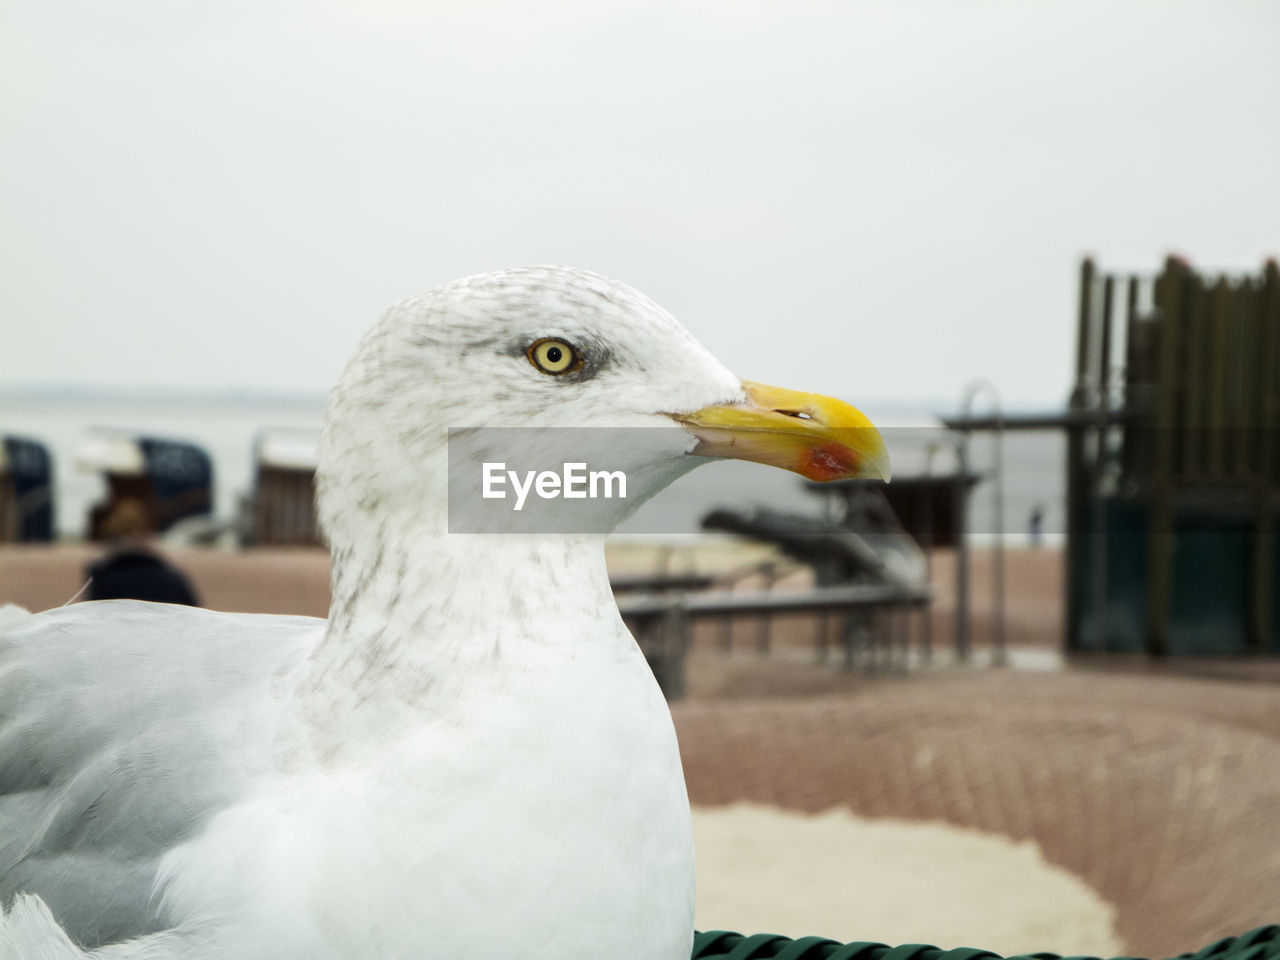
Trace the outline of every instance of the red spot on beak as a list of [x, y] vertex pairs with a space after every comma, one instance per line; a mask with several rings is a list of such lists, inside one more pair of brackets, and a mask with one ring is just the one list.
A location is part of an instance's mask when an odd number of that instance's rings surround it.
[[857, 453], [845, 446], [835, 443], [822, 443], [806, 449], [800, 468], [796, 472], [813, 481], [828, 481], [856, 474], [859, 457]]

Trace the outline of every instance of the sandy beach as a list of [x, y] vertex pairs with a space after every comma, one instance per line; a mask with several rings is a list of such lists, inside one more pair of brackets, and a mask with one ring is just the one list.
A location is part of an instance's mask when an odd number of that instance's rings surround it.
[[[735, 622], [728, 654], [718, 624], [699, 625], [687, 660], [688, 696], [672, 706], [696, 817], [700, 863], [699, 924], [708, 927], [1021, 951], [1170, 956], [1278, 919], [1280, 861], [1268, 840], [1280, 818], [1280, 711], [1273, 682], [1248, 683], [1250, 668], [1233, 669], [1231, 680], [1205, 676], [1204, 670], [1100, 660], [1060, 663], [1061, 553], [1027, 549], [1006, 555], [1006, 635], [1015, 662], [1053, 669], [987, 668], [991, 557], [978, 552], [972, 565], [975, 657], [963, 667], [952, 656], [954, 557], [941, 552], [934, 560], [933, 665], [904, 672], [847, 671], [815, 661], [813, 619], [777, 617], [768, 656], [760, 656], [758, 622]], [[207, 605], [219, 609], [324, 615], [328, 599], [326, 555], [317, 549], [171, 552]], [[64, 603], [80, 588], [92, 546], [0, 548], [0, 600], [38, 609]], [[696, 553], [624, 542], [610, 549], [614, 574], [688, 569], [720, 574], [767, 558], [759, 551], [717, 544]], [[793, 572], [776, 589], [803, 588], [806, 575]]]
[[742, 801], [723, 807], [695, 807], [694, 819], [699, 868], [697, 920], [700, 929], [739, 928], [748, 916], [756, 929], [798, 937], [819, 932], [833, 939], [896, 943], [977, 944], [1006, 955], [1036, 951], [1048, 943], [1066, 954], [1116, 956], [1123, 948], [1114, 928], [1115, 910], [1097, 892], [1068, 870], [1047, 862], [1036, 843], [941, 823], [858, 816], [840, 806], [810, 815]]

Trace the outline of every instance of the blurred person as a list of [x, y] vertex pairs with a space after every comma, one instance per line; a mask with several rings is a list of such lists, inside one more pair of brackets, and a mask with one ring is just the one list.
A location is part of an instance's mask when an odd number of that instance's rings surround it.
[[85, 572], [89, 578], [87, 596], [88, 600], [130, 599], [195, 606], [200, 605], [194, 590], [186, 576], [175, 566], [150, 547], [146, 540], [153, 531], [144, 504], [136, 499], [125, 499], [120, 501], [103, 521], [102, 532], [111, 545], [103, 557], [88, 565]]
[[1044, 509], [1042, 505], [1036, 504], [1030, 513], [1029, 524], [1030, 545], [1034, 547], [1038, 547], [1042, 545], [1043, 539], [1043, 531]]

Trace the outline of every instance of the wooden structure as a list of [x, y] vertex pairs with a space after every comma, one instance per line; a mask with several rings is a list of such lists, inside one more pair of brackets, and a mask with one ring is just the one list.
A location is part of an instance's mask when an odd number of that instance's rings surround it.
[[[765, 623], [775, 614], [800, 613], [836, 617], [842, 622], [846, 669], [857, 665], [857, 655], [865, 650], [862, 636], [850, 626], [865, 625], [870, 619], [908, 611], [927, 611], [933, 595], [927, 585], [873, 583], [829, 586], [802, 592], [713, 590], [700, 593], [622, 596], [617, 599], [619, 610], [646, 657], [668, 699], [678, 699], [684, 692], [683, 660], [690, 641], [692, 618], [711, 617], [725, 621], [737, 615], [753, 615]], [[906, 624], [900, 616], [893, 621], [890, 642], [897, 641], [898, 652], [905, 656]], [[820, 651], [826, 652], [826, 628], [823, 622], [819, 639]], [[768, 653], [767, 643], [760, 652]]]
[[[966, 662], [971, 656], [972, 638], [967, 531], [970, 494], [983, 477], [968, 468], [968, 433], [960, 432], [954, 440], [960, 471], [942, 475], [898, 476], [888, 485], [876, 480], [856, 479], [826, 483], [806, 482], [806, 490], [826, 499], [828, 512], [843, 516], [845, 525], [858, 529], [874, 530], [877, 516], [887, 507], [893, 518], [893, 525], [908, 534], [921, 551], [925, 562], [924, 581], [932, 581], [932, 552], [939, 547], [958, 548], [959, 557], [956, 563], [954, 649], [956, 660]], [[1003, 664], [1005, 657], [1003, 638], [1003, 577], [993, 583], [996, 596], [993, 608], [1002, 612], [992, 619], [995, 629], [992, 645], [993, 663]], [[921, 649], [926, 661], [932, 658], [934, 644], [931, 616], [922, 617]], [[1002, 489], [998, 463], [994, 477], [997, 490]], [[995, 429], [1003, 431], [1002, 420]]]
[[47, 542], [54, 538], [53, 462], [46, 445], [30, 438], [7, 435], [0, 438], [0, 542]]
[[317, 431], [270, 429], [260, 431], [254, 442], [255, 479], [249, 514], [249, 541], [256, 545], [317, 545], [322, 542], [315, 514], [315, 489], [316, 449], [319, 437]]
[[885, 500], [901, 527], [925, 550], [935, 547], [956, 547], [963, 537], [969, 495], [982, 478], [974, 473], [952, 473], [895, 477], [889, 484], [869, 479], [840, 480], [823, 483], [807, 481], [804, 488], [809, 492], [839, 502], [842, 506], [844, 515], [848, 516], [861, 509], [870, 493]]
[[209, 517], [213, 509], [213, 463], [207, 452], [191, 442], [111, 431], [101, 431], [83, 446], [76, 458], [81, 469], [101, 472], [107, 487], [107, 497], [91, 507], [88, 519], [88, 535], [93, 541], [121, 536], [143, 536], [165, 532], [180, 521], [194, 517]]
[[1251, 276], [1206, 275], [1171, 257], [1157, 277], [1099, 273], [1091, 259], [1082, 264], [1075, 379], [1066, 426], [1068, 526], [1066, 646], [1071, 650], [1144, 650], [1153, 654], [1280, 653], [1276, 521], [1280, 480], [1277, 445], [1280, 404], [1280, 273], [1274, 260]]
[[[814, 616], [818, 657], [827, 660], [832, 632], [844, 652], [844, 666], [901, 667], [908, 663], [909, 611], [926, 611], [931, 600], [924, 558], [877, 489], [861, 486], [846, 489], [841, 501], [847, 508], [839, 520], [785, 513], [765, 508], [742, 511], [721, 508], [708, 513], [701, 522], [705, 529], [724, 531], [774, 545], [796, 563], [812, 567], [816, 588], [797, 592], [773, 591], [779, 573], [775, 562], [754, 565], [711, 583], [692, 575], [682, 578], [660, 576], [613, 582], [619, 608], [669, 698], [678, 698], [683, 690], [683, 658], [688, 648], [694, 619], [715, 619], [722, 629], [721, 650], [731, 652], [733, 620], [747, 617], [756, 624], [756, 646], [761, 656], [770, 653], [772, 620], [777, 614], [802, 613]], [[732, 588], [744, 576], [763, 576], [764, 588], [745, 591]], [[877, 508], [865, 509], [870, 499]]]

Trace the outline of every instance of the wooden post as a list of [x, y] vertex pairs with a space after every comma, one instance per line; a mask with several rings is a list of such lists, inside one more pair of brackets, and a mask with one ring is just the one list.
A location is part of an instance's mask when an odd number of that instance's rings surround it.
[[[758, 615], [757, 628], [757, 651], [762, 656], [766, 656], [770, 653], [771, 643], [772, 617], [767, 613], [762, 613]], [[772, 590], [778, 578], [777, 566], [770, 562], [761, 569], [764, 579], [763, 589], [767, 592]]]
[[1226, 434], [1231, 428], [1227, 416], [1226, 392], [1228, 344], [1230, 337], [1228, 306], [1229, 302], [1229, 284], [1226, 278], [1219, 278], [1213, 288], [1211, 306], [1211, 327], [1209, 339], [1208, 360], [1209, 367], [1206, 386], [1208, 401], [1206, 413], [1206, 473], [1215, 482], [1222, 482], [1225, 471]]
[[[1084, 521], [1083, 514], [1087, 483], [1084, 467], [1084, 432], [1081, 426], [1068, 426], [1066, 472], [1067, 514], [1067, 545], [1064, 569], [1066, 605], [1064, 648], [1070, 651], [1080, 649], [1082, 613], [1081, 607], [1085, 600], [1082, 588], [1081, 552]], [[1081, 263], [1075, 381], [1069, 405], [1071, 411], [1088, 410], [1088, 387], [1087, 380], [1095, 267], [1092, 258], [1087, 258]]]
[[843, 668], [847, 671], [852, 671], [856, 664], [856, 658], [857, 634], [860, 622], [857, 614], [851, 612], [844, 618], [842, 640], [844, 648]]
[[1107, 541], [1106, 492], [1103, 488], [1106, 476], [1109, 429], [1109, 404], [1111, 339], [1114, 298], [1114, 278], [1108, 275], [1103, 282], [1100, 341], [1100, 367], [1098, 375], [1095, 440], [1095, 457], [1089, 489], [1091, 522], [1091, 548], [1090, 553], [1091, 581], [1090, 602], [1092, 615], [1091, 619], [1096, 648], [1106, 649], [1108, 645], [1107, 608]]
[[1174, 464], [1174, 434], [1177, 427], [1177, 401], [1176, 382], [1183, 327], [1182, 319], [1188, 283], [1187, 266], [1175, 258], [1169, 257], [1157, 282], [1156, 295], [1159, 313], [1158, 374], [1153, 443], [1154, 451], [1148, 520], [1147, 651], [1154, 656], [1168, 654], [1169, 646], [1173, 531], [1172, 476]]
[[1110, 400], [1111, 362], [1113, 331], [1113, 313], [1115, 278], [1106, 275], [1103, 286], [1103, 302], [1101, 320], [1101, 329], [1099, 341], [1099, 362], [1097, 374], [1099, 404], [1103, 411], [1102, 419], [1105, 424], [1107, 410]]
[[1238, 482], [1248, 476], [1249, 414], [1246, 405], [1248, 365], [1245, 360], [1252, 338], [1248, 304], [1251, 297], [1250, 284], [1247, 278], [1238, 285], [1232, 285], [1229, 290], [1227, 307], [1231, 337], [1227, 362], [1232, 373], [1227, 396], [1227, 416], [1231, 429], [1226, 439], [1226, 449], [1224, 453], [1224, 467], [1231, 481]]
[[1126, 317], [1124, 384], [1126, 412], [1130, 415], [1121, 426], [1122, 475], [1127, 481], [1146, 476], [1149, 471], [1150, 449], [1150, 389], [1152, 384], [1150, 347], [1152, 323], [1140, 320], [1138, 309], [1139, 296], [1141, 285], [1150, 281], [1137, 275], [1129, 275], [1126, 279]]
[[1181, 447], [1177, 473], [1183, 478], [1195, 480], [1201, 475], [1203, 430], [1202, 408], [1204, 399], [1203, 376], [1206, 347], [1206, 297], [1201, 280], [1194, 275], [1188, 278], [1183, 309], [1184, 321], [1182, 331], [1186, 346], [1179, 364], [1180, 374], [1179, 379], [1183, 385], [1181, 420], [1180, 428], [1177, 432]]
[[1257, 423], [1258, 461], [1253, 487], [1255, 531], [1253, 541], [1251, 608], [1249, 640], [1250, 650], [1259, 653], [1270, 648], [1272, 625], [1271, 609], [1274, 574], [1275, 454], [1275, 433], [1277, 426], [1277, 379], [1276, 375], [1278, 328], [1280, 324], [1280, 273], [1274, 260], [1267, 262], [1257, 302], [1258, 330], [1258, 396]]
[[682, 699], [685, 692], [685, 658], [689, 644], [689, 618], [686, 610], [680, 603], [670, 604], [662, 616], [658, 628], [659, 638], [658, 659], [662, 664], [663, 681], [660, 685], [666, 698], [670, 700]]

